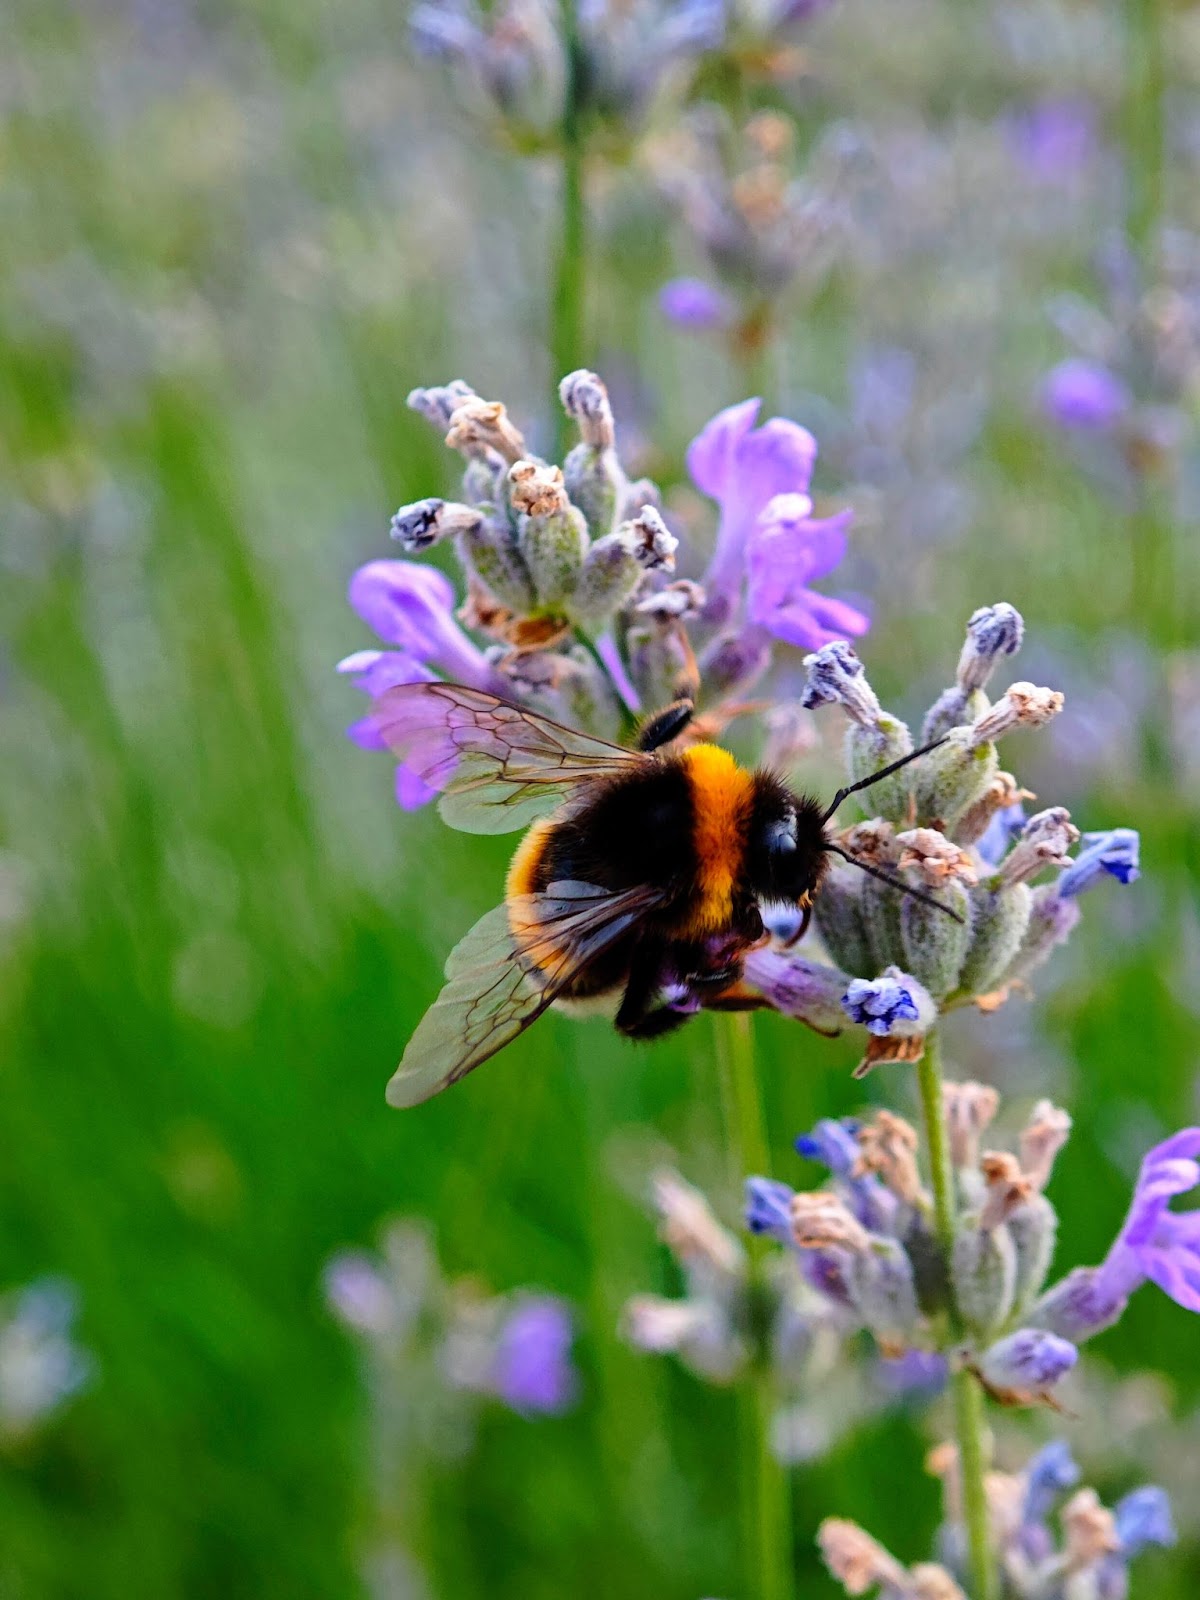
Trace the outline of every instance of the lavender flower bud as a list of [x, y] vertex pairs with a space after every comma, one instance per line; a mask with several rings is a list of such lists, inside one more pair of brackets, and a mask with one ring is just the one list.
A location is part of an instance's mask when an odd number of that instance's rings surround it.
[[1034, 1107], [1019, 1139], [1022, 1170], [1039, 1191], [1044, 1190], [1049, 1181], [1057, 1155], [1069, 1138], [1073, 1122], [1068, 1112], [1054, 1105], [1047, 1099], [1041, 1099]]
[[1061, 879], [1055, 883], [1040, 886], [1032, 891], [1029, 922], [1015, 957], [1003, 976], [1003, 982], [1010, 984], [1025, 979], [1044, 964], [1054, 949], [1068, 939], [1080, 919], [1080, 911], [1075, 898], [1061, 896]]
[[837, 1195], [823, 1191], [794, 1194], [791, 1204], [792, 1236], [801, 1251], [844, 1252], [849, 1256], [844, 1275], [854, 1309], [881, 1342], [905, 1343], [919, 1316], [912, 1266], [899, 1241], [868, 1232]]
[[817, 1538], [823, 1560], [832, 1577], [843, 1585], [849, 1595], [863, 1595], [879, 1586], [889, 1595], [904, 1595], [908, 1587], [908, 1573], [890, 1553], [855, 1523], [842, 1518], [827, 1518], [819, 1526]]
[[[859, 894], [863, 924], [871, 958], [866, 969], [871, 973], [904, 960], [904, 950], [901, 926], [901, 895], [898, 889], [882, 879], [860, 872], [851, 866], [847, 870], [856, 873], [860, 883]], [[901, 848], [896, 842], [891, 823], [875, 820], [858, 825], [841, 836], [845, 848], [857, 859], [893, 874], [898, 868]]]
[[564, 483], [570, 500], [584, 516], [590, 536], [598, 540], [612, 533], [625, 483], [624, 475], [613, 450], [597, 450], [584, 442], [570, 449], [563, 464]]
[[619, 520], [626, 520], [638, 515], [646, 506], [652, 506], [661, 511], [661, 494], [656, 483], [647, 477], [624, 484], [617, 510]]
[[823, 942], [842, 970], [853, 976], [867, 976], [875, 967], [868, 941], [861, 890], [866, 875], [849, 866], [835, 868], [827, 875], [814, 901], [813, 916]]
[[1070, 1342], [1042, 1329], [1022, 1328], [997, 1342], [984, 1352], [979, 1362], [980, 1376], [989, 1389], [1003, 1396], [1042, 1398], [1077, 1364], [1078, 1350]]
[[596, 451], [613, 449], [615, 441], [614, 423], [606, 387], [596, 374], [585, 369], [579, 369], [569, 374], [560, 381], [559, 396], [565, 412], [578, 425], [583, 443]]
[[410, 553], [425, 550], [449, 535], [459, 534], [478, 526], [482, 518], [480, 512], [471, 506], [445, 501], [435, 498], [428, 498], [399, 508], [391, 519], [390, 536]]
[[996, 889], [983, 885], [971, 891], [971, 924], [969, 945], [959, 977], [959, 992], [970, 995], [987, 995], [998, 987], [1014, 958], [1028, 929], [1032, 902], [1031, 891], [1025, 883], [1017, 883], [1011, 887]]
[[521, 460], [525, 454], [525, 440], [508, 418], [506, 408], [501, 402], [487, 402], [473, 396], [461, 402], [452, 413], [445, 439], [447, 445], [462, 452], [468, 458], [496, 454], [511, 465]]
[[702, 1268], [720, 1278], [736, 1280], [744, 1273], [745, 1258], [741, 1247], [733, 1235], [718, 1222], [703, 1194], [670, 1169], [662, 1169], [652, 1179], [655, 1204], [661, 1218], [660, 1237], [686, 1270]]
[[1135, 829], [1119, 828], [1113, 830], [1084, 834], [1082, 840], [1083, 847], [1076, 859], [1068, 865], [1057, 885], [1058, 895], [1065, 897], [1075, 897], [1093, 887], [1108, 874], [1124, 885], [1136, 881], [1140, 875], [1139, 862], [1139, 835]]
[[943, 1115], [947, 1128], [953, 1165], [961, 1171], [976, 1168], [979, 1158], [979, 1137], [993, 1121], [999, 1106], [999, 1094], [992, 1086], [968, 1080], [963, 1082], [944, 1082], [942, 1086]]
[[[808, 709], [827, 703], [841, 703], [850, 718], [845, 745], [847, 767], [851, 782], [858, 782], [913, 751], [910, 732], [903, 722], [883, 711], [866, 678], [862, 663], [853, 649], [846, 641], [834, 641], [804, 659], [808, 677], [801, 704]], [[883, 780], [866, 791], [870, 804], [882, 816], [898, 820], [907, 816], [912, 779], [906, 771]]]
[[1104, 1331], [1119, 1321], [1128, 1303], [1128, 1294], [1111, 1290], [1098, 1268], [1081, 1266], [1053, 1285], [1036, 1303], [1026, 1320], [1079, 1344]]
[[1080, 1470], [1071, 1455], [1069, 1445], [1064, 1440], [1055, 1440], [1043, 1447], [1029, 1462], [1023, 1474], [1024, 1494], [1021, 1515], [1022, 1523], [1027, 1526], [1044, 1523], [1060, 1496], [1079, 1482]]
[[1001, 657], [1014, 654], [1021, 646], [1024, 630], [1023, 619], [1014, 607], [1004, 602], [976, 609], [967, 623], [967, 636], [957, 667], [957, 681], [964, 694], [985, 688]]
[[498, 517], [488, 517], [462, 530], [458, 543], [459, 553], [464, 565], [485, 591], [504, 607], [517, 615], [526, 615], [535, 606], [535, 594], [529, 570], [509, 528]]
[[995, 778], [998, 768], [998, 758], [993, 744], [976, 744], [972, 728], [954, 728], [945, 738], [945, 742], [915, 764], [918, 768], [914, 781], [917, 821], [923, 824], [933, 823], [952, 836], [957, 832], [957, 821], [981, 800]]
[[1060, 1514], [1066, 1541], [1066, 1565], [1072, 1573], [1081, 1574], [1099, 1562], [1104, 1556], [1118, 1551], [1119, 1545], [1113, 1514], [1101, 1504], [1094, 1489], [1084, 1488], [1079, 1490], [1063, 1508]]
[[808, 710], [824, 704], [840, 703], [853, 722], [868, 728], [875, 726], [881, 713], [881, 707], [865, 676], [863, 664], [850, 644], [845, 641], [834, 641], [804, 658], [807, 680], [801, 703]]
[[992, 742], [1018, 726], [1036, 727], [1044, 725], [1062, 710], [1064, 699], [1063, 693], [1022, 681], [1011, 685], [1003, 697], [976, 721], [971, 730], [972, 749]]
[[707, 646], [700, 660], [701, 678], [707, 693], [716, 703], [744, 694], [764, 675], [771, 663], [771, 648], [769, 640], [760, 628], [750, 626], [742, 631], [720, 633]]
[[568, 502], [560, 469], [520, 458], [511, 466], [508, 475], [513, 508], [519, 515], [518, 544], [542, 606], [563, 606], [575, 590], [588, 546], [587, 531], [582, 515]]
[[622, 1336], [637, 1349], [656, 1354], [669, 1353], [676, 1355], [698, 1374], [716, 1383], [730, 1383], [746, 1363], [748, 1352], [719, 1304], [708, 1300], [670, 1300], [652, 1295], [636, 1295], [624, 1307], [621, 1325]]
[[424, 417], [444, 435], [449, 427], [452, 415], [460, 405], [479, 398], [474, 390], [461, 379], [454, 379], [448, 385], [425, 388], [414, 388], [407, 397], [407, 406]]
[[1006, 1227], [984, 1227], [979, 1214], [963, 1218], [956, 1235], [951, 1257], [951, 1276], [956, 1304], [965, 1323], [978, 1337], [985, 1337], [1002, 1326], [1011, 1313], [1016, 1283], [1016, 1254], [1013, 1242]]
[[[1011, 773], [997, 771], [984, 792], [959, 818], [954, 830], [955, 841], [964, 845], [980, 843], [982, 850], [982, 841], [999, 813], [1019, 808], [1022, 802], [1034, 798], [1033, 793], [1020, 787]], [[985, 859], [996, 859], [985, 852]]]
[[1079, 839], [1079, 831], [1071, 824], [1069, 812], [1063, 807], [1051, 807], [1030, 818], [1013, 848], [1002, 863], [999, 876], [1004, 885], [1013, 885], [1026, 882], [1047, 867], [1063, 867], [1069, 863], [1068, 848]]
[[634, 542], [624, 529], [597, 539], [587, 553], [568, 607], [572, 618], [584, 628], [599, 630], [631, 600], [642, 582], [643, 570], [636, 556]]
[[1122, 1557], [1127, 1560], [1133, 1559], [1152, 1544], [1167, 1549], [1177, 1542], [1178, 1536], [1173, 1522], [1169, 1497], [1163, 1489], [1152, 1485], [1146, 1485], [1132, 1491], [1121, 1499], [1113, 1509], [1116, 1532]]
[[955, 989], [971, 936], [969, 886], [976, 882], [975, 869], [968, 855], [938, 832], [924, 827], [895, 836], [901, 850], [899, 866], [908, 881], [925, 891], [935, 893], [940, 904], [958, 915], [959, 920], [914, 897], [900, 897], [900, 930], [905, 968], [916, 976], [937, 999]]
[[1052, 1262], [1057, 1236], [1057, 1217], [1054, 1208], [1042, 1194], [1034, 1194], [1008, 1217], [1006, 1226], [1016, 1252], [1016, 1275], [1014, 1284], [1012, 1316], [1023, 1318], [1041, 1291]]
[[921, 1183], [916, 1157], [918, 1141], [915, 1129], [902, 1118], [881, 1108], [858, 1133], [859, 1155], [851, 1176], [860, 1177], [868, 1173], [876, 1174], [893, 1194], [905, 1205], [915, 1208], [927, 1205], [928, 1197]]

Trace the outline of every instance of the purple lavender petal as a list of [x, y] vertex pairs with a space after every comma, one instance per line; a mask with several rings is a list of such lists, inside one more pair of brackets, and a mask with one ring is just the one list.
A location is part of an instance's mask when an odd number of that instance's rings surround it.
[[395, 796], [398, 804], [404, 811], [413, 811], [421, 808], [434, 798], [438, 791], [427, 783], [407, 766], [402, 764], [395, 769]]
[[629, 677], [613, 636], [606, 632], [596, 639], [596, 648], [615, 688], [629, 710], [636, 714], [642, 710], [642, 702], [636, 688]]
[[352, 575], [348, 599], [356, 611], [387, 643], [400, 647], [420, 662], [436, 668], [453, 681], [499, 693], [497, 674], [454, 618], [454, 592], [447, 578], [435, 568], [403, 560], [378, 560], [367, 563]]
[[683, 277], [669, 281], [660, 288], [658, 299], [660, 309], [669, 320], [682, 327], [699, 330], [723, 326], [729, 321], [733, 308], [730, 299], [716, 288], [697, 278]]
[[337, 662], [336, 671], [354, 677], [354, 687], [376, 698], [390, 688], [400, 685], [433, 680], [434, 674], [406, 651], [361, 650]]
[[1062, 427], [1100, 433], [1111, 428], [1129, 408], [1130, 396], [1123, 383], [1109, 370], [1097, 363], [1073, 358], [1059, 364], [1046, 375], [1041, 392], [1041, 404], [1048, 416]]
[[527, 1415], [558, 1415], [570, 1408], [578, 1395], [578, 1381], [570, 1356], [574, 1334], [571, 1316], [563, 1302], [548, 1296], [531, 1296], [519, 1303], [506, 1320], [500, 1334], [494, 1358], [493, 1385], [497, 1396], [513, 1409]]
[[1095, 159], [1098, 145], [1098, 115], [1092, 102], [1081, 97], [1062, 96], [1043, 99], [1010, 115], [1007, 120], [1008, 143], [1013, 154], [1033, 178], [1046, 183], [1060, 182], [1081, 172]]

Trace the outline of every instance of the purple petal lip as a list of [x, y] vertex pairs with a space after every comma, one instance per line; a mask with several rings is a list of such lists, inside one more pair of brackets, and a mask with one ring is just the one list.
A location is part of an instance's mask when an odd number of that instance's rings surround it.
[[667, 282], [660, 288], [658, 300], [660, 309], [669, 320], [680, 326], [700, 330], [724, 326], [729, 322], [733, 309], [732, 302], [722, 292], [700, 279], [688, 277], [681, 277]]
[[516, 1411], [531, 1415], [557, 1415], [569, 1409], [578, 1395], [578, 1380], [569, 1356], [574, 1335], [572, 1317], [563, 1303], [550, 1297], [532, 1297], [517, 1306], [503, 1325], [495, 1354], [493, 1381], [496, 1394]]
[[1122, 381], [1102, 365], [1073, 357], [1059, 364], [1048, 373], [1042, 385], [1041, 403], [1048, 416], [1062, 427], [1101, 433], [1112, 427], [1130, 407], [1130, 396]]
[[1200, 1210], [1178, 1213], [1169, 1210], [1169, 1200], [1200, 1185], [1200, 1126], [1185, 1129], [1152, 1149], [1143, 1161], [1126, 1221], [1103, 1264], [1096, 1270], [1092, 1293], [1102, 1299], [1125, 1298], [1147, 1278], [1185, 1309], [1200, 1313]]

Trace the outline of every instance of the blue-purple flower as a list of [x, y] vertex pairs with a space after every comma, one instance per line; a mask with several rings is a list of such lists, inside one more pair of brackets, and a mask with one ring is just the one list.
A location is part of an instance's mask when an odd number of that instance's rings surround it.
[[808, 582], [831, 571], [843, 555], [849, 514], [814, 520], [809, 488], [817, 451], [816, 441], [806, 428], [778, 416], [755, 428], [762, 401], [753, 398], [719, 412], [688, 447], [688, 468], [697, 487], [719, 504], [720, 516], [716, 544], [705, 578], [708, 620], [721, 625], [736, 616], [745, 584], [748, 621], [789, 643], [815, 649], [832, 639], [865, 632], [869, 620], [852, 607], [808, 589]]
[[873, 1035], [883, 1037], [895, 1032], [901, 1024], [919, 1021], [921, 1014], [917, 994], [920, 986], [903, 975], [884, 974], [874, 979], [853, 979], [842, 999], [843, 1008], [852, 1022], [864, 1027]]
[[1007, 120], [1007, 132], [1011, 150], [1030, 175], [1040, 182], [1054, 184], [1075, 177], [1095, 159], [1098, 142], [1098, 118], [1095, 105], [1085, 98], [1077, 96], [1058, 96], [1041, 99], [1013, 113]]
[[[375, 560], [356, 570], [349, 586], [349, 600], [356, 611], [392, 649], [358, 651], [340, 660], [336, 670], [353, 678], [354, 686], [374, 699], [395, 686], [435, 679], [439, 671], [454, 681], [497, 692], [504, 688], [490, 664], [459, 626], [454, 616], [454, 592], [449, 581], [437, 568], [400, 560]], [[402, 763], [396, 768], [396, 800], [405, 811], [425, 805], [436, 792]], [[387, 748], [373, 716], [367, 715], [348, 726], [346, 735], [362, 748], [377, 751]]]
[[1060, 896], [1074, 897], [1093, 887], [1109, 875], [1125, 886], [1140, 877], [1139, 858], [1140, 839], [1137, 831], [1129, 828], [1117, 828], [1100, 832], [1087, 833], [1082, 836], [1079, 854], [1062, 873], [1056, 886]]
[[1036, 1311], [1036, 1322], [1077, 1342], [1103, 1330], [1119, 1318], [1131, 1294], [1146, 1281], [1152, 1281], [1184, 1309], [1200, 1313], [1200, 1209], [1179, 1213], [1170, 1210], [1169, 1200], [1200, 1185], [1200, 1127], [1190, 1127], [1153, 1148], [1144, 1158], [1127, 1218], [1104, 1262], [1097, 1267], [1076, 1269], [1044, 1296]]
[[1093, 432], [1103, 432], [1113, 427], [1128, 411], [1131, 403], [1129, 392], [1120, 379], [1105, 366], [1079, 358], [1071, 358], [1055, 366], [1046, 376], [1041, 391], [1042, 406], [1051, 419], [1064, 428]]
[[979, 1358], [979, 1373], [988, 1387], [1001, 1395], [1041, 1397], [1056, 1385], [1075, 1365], [1079, 1352], [1070, 1341], [1044, 1329], [1022, 1328], [991, 1345]]
[[662, 284], [658, 298], [659, 307], [668, 320], [681, 327], [697, 330], [704, 330], [726, 326], [733, 315], [734, 307], [728, 296], [702, 279], [691, 277], [679, 277]]
[[570, 1357], [574, 1334], [571, 1314], [563, 1302], [554, 1297], [541, 1295], [522, 1298], [504, 1321], [496, 1343], [492, 1379], [496, 1395], [513, 1409], [527, 1415], [559, 1415], [571, 1407], [578, 1395], [578, 1379]]
[[23, 1435], [56, 1411], [63, 1403], [86, 1385], [93, 1371], [93, 1360], [73, 1340], [73, 1326], [78, 1308], [78, 1296], [72, 1284], [63, 1279], [47, 1277], [35, 1281], [0, 1302], [0, 1434]]
[[751, 1176], [745, 1180], [745, 1223], [750, 1232], [757, 1235], [766, 1235], [783, 1244], [792, 1244], [790, 1212], [791, 1202], [795, 1191], [785, 1183], [758, 1176]]

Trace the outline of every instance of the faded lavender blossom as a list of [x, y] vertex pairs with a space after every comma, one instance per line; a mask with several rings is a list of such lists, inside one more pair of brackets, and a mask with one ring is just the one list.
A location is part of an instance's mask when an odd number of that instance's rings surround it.
[[[1175, 1535], [1164, 1491], [1150, 1486], [1133, 1491], [1109, 1510], [1092, 1488], [1078, 1488], [1080, 1473], [1065, 1442], [1053, 1440], [1017, 1472], [991, 1471], [985, 1477], [988, 1518], [1006, 1600], [1122, 1600], [1129, 1593], [1128, 1564], [1152, 1544], [1169, 1545]], [[850, 1594], [864, 1594], [876, 1587], [884, 1597], [962, 1597], [968, 1577], [964, 1569], [965, 1534], [957, 1449], [945, 1442], [930, 1452], [926, 1468], [942, 1482], [944, 1520], [937, 1538], [941, 1567], [911, 1569], [938, 1573], [934, 1588], [921, 1587], [897, 1562], [858, 1527], [831, 1519], [820, 1528], [818, 1538], [828, 1566]], [[1061, 1532], [1057, 1538], [1050, 1522], [1056, 1512]]]
[[[801, 171], [797, 156], [795, 125], [787, 115], [764, 109], [736, 127], [719, 107], [706, 104], [648, 146], [648, 160], [662, 193], [676, 209], [694, 246], [701, 251], [717, 283], [689, 277], [690, 299], [699, 304], [699, 289], [708, 288], [712, 301], [730, 309], [719, 318], [676, 318], [692, 328], [722, 328], [736, 354], [753, 357], [772, 338], [786, 297], [814, 293], [839, 257], [844, 220], [842, 213], [847, 161], [854, 158], [834, 129], [818, 138]], [[671, 316], [671, 296], [663, 308]]]
[[465, 1396], [493, 1397], [521, 1415], [556, 1415], [570, 1408], [578, 1396], [578, 1379], [571, 1360], [575, 1324], [567, 1304], [556, 1296], [523, 1291], [507, 1296], [486, 1297], [471, 1283], [448, 1283], [440, 1272], [428, 1230], [411, 1222], [392, 1222], [382, 1230], [379, 1252], [345, 1251], [331, 1258], [322, 1274], [326, 1300], [335, 1317], [360, 1340], [377, 1384], [382, 1381], [393, 1391], [388, 1405], [393, 1415], [406, 1414], [405, 1427], [428, 1442], [447, 1418], [452, 1418], [451, 1436], [460, 1435], [469, 1420]]
[[21, 1439], [37, 1429], [87, 1384], [95, 1368], [91, 1356], [73, 1341], [73, 1328], [78, 1308], [78, 1294], [65, 1279], [46, 1277], [5, 1295], [0, 1302], [0, 1435], [7, 1439]]
[[[420, 55], [446, 63], [471, 98], [505, 126], [521, 147], [552, 141], [562, 122], [570, 74], [559, 9], [554, 0], [507, 0], [488, 8], [469, 0], [432, 0], [414, 7], [409, 23], [414, 46]], [[626, 139], [637, 133], [660, 98], [686, 91], [699, 59], [722, 43], [726, 31], [722, 0], [687, 0], [683, 5], [647, 0], [631, 5], [605, 0], [586, 0], [577, 7], [579, 112], [612, 135]]]
[[1131, 245], [1123, 239], [1110, 240], [1097, 261], [1102, 304], [1076, 296], [1062, 296], [1051, 305], [1051, 316], [1074, 351], [1048, 374], [1042, 385], [1042, 405], [1053, 421], [1079, 439], [1078, 457], [1102, 485], [1132, 506], [1139, 500], [1145, 480], [1155, 479], [1187, 485], [1180, 466], [1195, 457], [1196, 441], [1191, 402], [1200, 372], [1200, 249], [1194, 236], [1171, 229], [1163, 235], [1156, 281], [1148, 281]]
[[659, 307], [669, 320], [684, 329], [710, 329], [728, 326], [734, 311], [734, 306], [729, 296], [700, 278], [683, 277], [669, 280], [659, 291]]
[[[850, 514], [816, 518], [808, 491], [817, 445], [808, 431], [781, 417], [754, 427], [760, 402], [748, 401], [719, 413], [690, 446], [688, 460], [695, 481], [721, 508], [716, 545], [704, 583], [674, 576], [679, 540], [663, 518], [654, 484], [630, 480], [621, 464], [608, 394], [597, 375], [581, 369], [562, 380], [560, 400], [581, 435], [560, 468], [534, 456], [501, 403], [484, 401], [463, 381], [413, 392], [409, 401], [465, 459], [460, 501], [426, 498], [401, 508], [392, 519], [392, 536], [414, 557], [440, 544], [452, 548], [466, 580], [462, 605], [445, 574], [416, 560], [375, 560], [363, 565], [350, 580], [350, 602], [388, 648], [359, 650], [338, 665], [372, 699], [395, 685], [443, 677], [531, 706], [559, 721], [611, 739], [629, 733], [636, 713], [660, 708], [682, 694], [697, 701], [699, 715], [688, 737], [713, 737], [742, 709], [742, 696], [767, 673], [779, 642], [812, 648], [837, 631], [861, 632], [868, 620], [852, 607], [811, 587], [842, 559]], [[423, 804], [433, 791], [403, 765], [396, 776], [396, 797], [405, 808]], [[378, 725], [370, 713], [350, 726], [349, 737], [367, 750], [385, 747]], [[778, 748], [783, 735], [777, 719], [763, 726], [768, 744]]]

